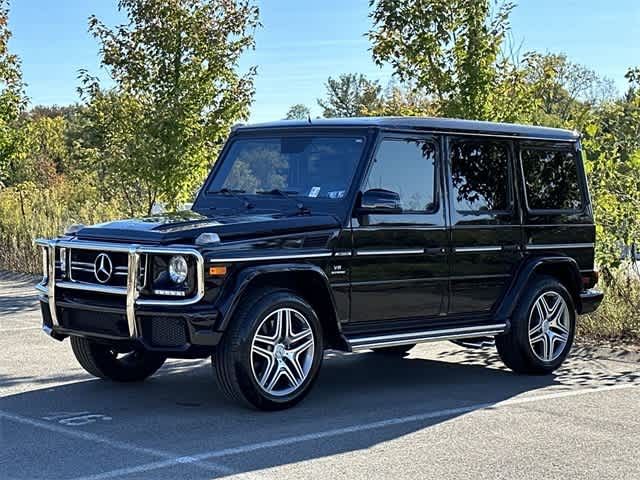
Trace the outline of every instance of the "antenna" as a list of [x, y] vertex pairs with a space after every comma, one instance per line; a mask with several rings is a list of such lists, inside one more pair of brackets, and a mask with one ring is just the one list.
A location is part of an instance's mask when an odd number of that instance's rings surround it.
[[312, 123], [310, 114], [309, 112], [307, 120], [310, 125]]

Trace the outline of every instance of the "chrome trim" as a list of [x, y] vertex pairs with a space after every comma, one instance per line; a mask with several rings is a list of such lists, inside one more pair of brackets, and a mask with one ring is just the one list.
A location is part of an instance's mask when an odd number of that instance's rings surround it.
[[525, 245], [526, 250], [535, 250], [558, 249], [584, 248], [594, 248], [596, 244], [592, 243], [574, 243], [570, 244], [543, 244]]
[[243, 257], [237, 257], [217, 258], [209, 259], [210, 263], [225, 263], [238, 262], [261, 261], [281, 260], [296, 259], [319, 258], [330, 257], [334, 255], [330, 252], [322, 253], [296, 254], [284, 255], [263, 256]]
[[347, 339], [353, 351], [379, 347], [386, 347], [416, 343], [421, 343], [431, 341], [445, 340], [483, 336], [493, 336], [503, 333], [507, 327], [506, 323], [487, 325], [426, 331], [358, 338], [352, 340]]
[[[130, 245], [101, 242], [92, 242], [74, 241], [63, 239], [50, 240], [38, 239], [35, 244], [42, 246], [47, 252], [49, 278], [46, 283], [42, 282], [36, 286], [37, 291], [47, 294], [54, 328], [59, 326], [56, 313], [55, 301], [56, 287], [93, 292], [126, 296], [126, 314], [131, 337], [137, 337], [139, 333], [136, 321], [136, 305], [143, 305], [182, 306], [197, 303], [204, 297], [204, 259], [198, 250], [188, 247], [164, 247], [146, 246], [134, 244]], [[156, 254], [165, 255], [178, 254], [194, 256], [196, 263], [196, 292], [192, 297], [180, 300], [139, 299], [138, 278], [137, 274], [140, 264], [140, 256], [144, 254]], [[55, 248], [63, 248], [112, 252], [124, 252], [128, 253], [127, 278], [127, 288], [74, 281], [55, 281]]]
[[473, 246], [471, 247], [455, 247], [454, 252], [457, 253], [472, 253], [493, 252], [502, 251], [503, 248], [500, 246]]
[[378, 250], [357, 250], [356, 253], [359, 256], [388, 255], [401, 255], [420, 254], [424, 254], [424, 248], [420, 249], [400, 249]]
[[350, 251], [336, 251], [334, 254], [334, 256], [339, 257], [343, 257], [352, 256], [352, 252]]
[[97, 284], [79, 281], [60, 281], [56, 283], [58, 287], [72, 290], [89, 291], [99, 293], [111, 294], [120, 295], [126, 295], [126, 287], [116, 287], [107, 285]]
[[49, 299], [49, 308], [53, 327], [59, 326], [57, 315], [55, 299], [56, 297], [56, 273], [55, 250], [58, 242], [54, 240], [53, 242], [49, 244], [49, 249], [47, 255], [49, 262], [49, 267], [47, 284], [48, 290], [47, 294]]
[[128, 258], [128, 269], [126, 295], [126, 315], [128, 323], [130, 336], [134, 338], [138, 336], [138, 330], [137, 326], [135, 308], [139, 293], [137, 288], [138, 278], [138, 271], [140, 255], [139, 256], [137, 244], [129, 247]]

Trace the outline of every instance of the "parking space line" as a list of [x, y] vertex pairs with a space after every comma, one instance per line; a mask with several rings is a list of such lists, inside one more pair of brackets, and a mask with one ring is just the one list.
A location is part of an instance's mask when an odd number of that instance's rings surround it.
[[189, 462], [177, 462], [180, 463], [188, 463], [196, 465], [218, 473], [228, 474], [233, 473], [233, 470], [225, 466], [202, 461], [188, 457], [176, 457], [177, 454], [140, 446], [124, 441], [115, 440], [91, 433], [72, 429], [11, 413], [6, 411], [0, 410], [0, 420], [2, 419], [46, 430], [63, 435], [102, 444], [114, 448], [165, 459], [173, 461], [176, 458], [189, 458]]
[[493, 403], [482, 403], [460, 407], [428, 412], [420, 414], [402, 417], [396, 417], [374, 422], [294, 436], [235, 447], [205, 452], [148, 463], [133, 467], [119, 469], [98, 474], [81, 477], [74, 480], [103, 480], [120, 477], [128, 474], [141, 473], [174, 466], [258, 451], [278, 447], [355, 433], [380, 429], [393, 426], [458, 415], [484, 410], [492, 410], [511, 405], [518, 405], [555, 399], [578, 396], [611, 391], [639, 388], [640, 383], [632, 383], [558, 392], [526, 397], [521, 397]]

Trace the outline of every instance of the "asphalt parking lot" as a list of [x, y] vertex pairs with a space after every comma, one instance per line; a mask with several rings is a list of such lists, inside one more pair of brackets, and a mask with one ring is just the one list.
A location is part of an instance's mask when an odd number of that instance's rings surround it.
[[77, 366], [67, 341], [59, 343], [41, 333], [39, 314], [30, 280], [0, 279], [0, 479], [174, 479], [247, 478], [254, 479], [313, 478], [376, 479], [480, 478], [487, 479], [640, 479], [640, 367], [637, 356], [605, 355], [579, 348], [556, 376], [520, 377], [504, 369], [493, 351], [466, 350], [449, 343], [427, 344], [416, 347], [406, 359], [388, 359], [369, 353], [348, 355], [328, 354], [316, 387], [306, 401], [292, 410], [275, 413], [250, 412], [224, 400], [219, 392], [208, 361], [171, 360], [150, 381], [134, 385], [119, 385], [93, 379]]

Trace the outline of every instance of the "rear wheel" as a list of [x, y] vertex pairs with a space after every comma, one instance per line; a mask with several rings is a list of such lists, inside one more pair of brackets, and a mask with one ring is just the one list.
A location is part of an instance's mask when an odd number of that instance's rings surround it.
[[142, 381], [155, 373], [165, 362], [166, 358], [153, 352], [133, 350], [127, 353], [120, 353], [109, 346], [81, 337], [70, 337], [71, 344], [73, 353], [80, 364], [87, 372], [97, 377], [120, 382], [131, 382]]
[[513, 315], [510, 329], [508, 333], [496, 337], [496, 347], [504, 363], [513, 370], [519, 373], [542, 374], [551, 373], [562, 364], [570, 352], [574, 339], [576, 314], [572, 298], [564, 286], [552, 277], [542, 276], [535, 280], [531, 287], [522, 297]]
[[405, 345], [401, 345], [389, 347], [374, 348], [372, 352], [383, 355], [392, 356], [402, 357], [407, 355], [408, 353], [416, 344], [409, 344]]
[[302, 400], [309, 392], [320, 368], [323, 354], [322, 330], [317, 315], [305, 299], [290, 291], [268, 289], [255, 292], [242, 301], [242, 305], [234, 315], [228, 328], [212, 359], [220, 387], [227, 396], [254, 408], [265, 410], [277, 410], [290, 407]]

